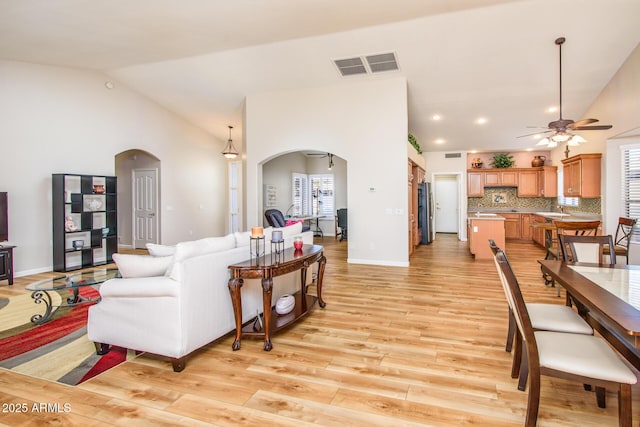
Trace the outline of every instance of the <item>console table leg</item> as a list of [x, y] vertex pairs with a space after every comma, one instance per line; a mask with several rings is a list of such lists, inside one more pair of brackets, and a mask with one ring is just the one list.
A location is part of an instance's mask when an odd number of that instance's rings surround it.
[[239, 350], [241, 345], [242, 327], [242, 315], [241, 292], [241, 288], [243, 285], [243, 279], [235, 278], [231, 278], [228, 283], [228, 287], [231, 295], [232, 302], [236, 327], [236, 332], [234, 341], [231, 348], [235, 351]]
[[273, 278], [271, 275], [262, 278], [263, 294], [263, 309], [264, 331], [264, 350], [269, 352], [272, 348], [272, 344], [270, 339], [271, 325], [272, 298]]
[[322, 286], [324, 273], [326, 262], [326, 257], [323, 255], [318, 262], [318, 269], [316, 285], [317, 289], [317, 296], [319, 305], [322, 309], [327, 305], [322, 298]]

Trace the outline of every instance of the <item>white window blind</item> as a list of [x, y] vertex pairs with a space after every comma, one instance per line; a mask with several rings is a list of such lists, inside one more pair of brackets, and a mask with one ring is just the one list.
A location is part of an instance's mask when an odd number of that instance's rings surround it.
[[318, 174], [316, 175], [310, 175], [311, 193], [312, 199], [311, 203], [312, 211], [312, 215], [325, 216], [331, 216], [335, 215], [334, 188], [334, 174]]
[[309, 215], [310, 210], [308, 188], [308, 178], [306, 174], [292, 173], [292, 202], [293, 206], [291, 212], [292, 216], [304, 216]]
[[[621, 147], [622, 153], [621, 154], [622, 163], [621, 167], [622, 171], [622, 190], [623, 216], [636, 219], [640, 219], [640, 145], [629, 145]], [[633, 231], [632, 243], [640, 243], [640, 233], [637, 226]]]

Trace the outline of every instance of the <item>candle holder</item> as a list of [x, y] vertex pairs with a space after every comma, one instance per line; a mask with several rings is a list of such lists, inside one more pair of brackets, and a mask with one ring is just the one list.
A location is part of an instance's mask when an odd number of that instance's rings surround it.
[[265, 252], [265, 240], [264, 236], [259, 236], [255, 237], [251, 236], [250, 239], [250, 253], [251, 259], [259, 260], [260, 257], [264, 256]]

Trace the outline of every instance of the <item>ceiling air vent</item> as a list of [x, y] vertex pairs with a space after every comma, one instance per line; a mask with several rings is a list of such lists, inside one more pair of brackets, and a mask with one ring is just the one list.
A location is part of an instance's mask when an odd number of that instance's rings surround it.
[[335, 60], [333, 61], [343, 77], [362, 74], [370, 74], [374, 73], [398, 70], [399, 69], [395, 54], [392, 52], [388, 53], [375, 54], [358, 57], [348, 58]]
[[461, 153], [445, 153], [445, 158], [461, 158]]
[[398, 70], [398, 65], [394, 53], [384, 53], [382, 54], [378, 54], [366, 56], [366, 60], [372, 73], [388, 71]]
[[367, 72], [361, 57], [358, 57], [345, 59], [335, 60], [334, 62], [338, 68], [342, 76], [347, 76], [359, 74], [366, 74]]

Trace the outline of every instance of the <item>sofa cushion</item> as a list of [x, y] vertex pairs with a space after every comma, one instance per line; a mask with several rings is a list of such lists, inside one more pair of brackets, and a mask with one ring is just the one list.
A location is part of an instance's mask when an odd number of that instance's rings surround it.
[[276, 228], [273, 230], [282, 230], [284, 238], [293, 237], [302, 233], [302, 226], [303, 226], [302, 222], [299, 222], [292, 225], [280, 228]]
[[152, 257], [153, 256], [160, 257], [171, 256], [175, 254], [176, 246], [163, 245], [159, 244], [147, 243], [146, 247]]
[[161, 257], [157, 257], [145, 255], [124, 254], [114, 253], [113, 259], [117, 266], [121, 276], [124, 278], [151, 277], [164, 276], [172, 264], [173, 260], [173, 256]]

